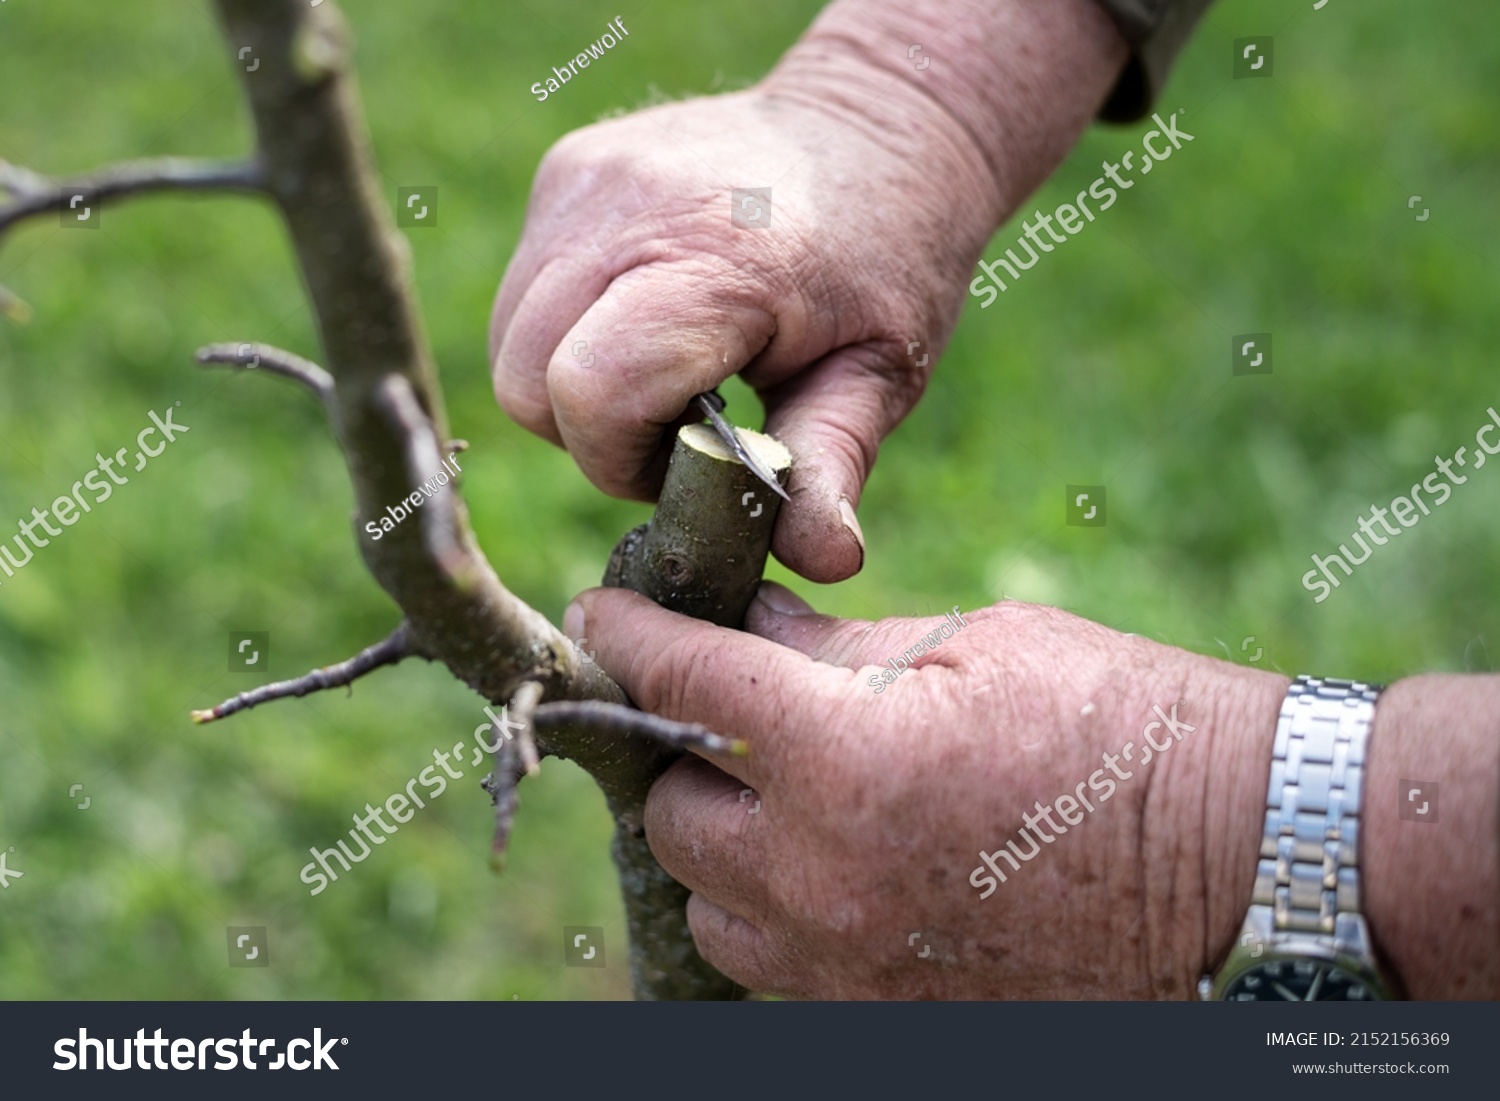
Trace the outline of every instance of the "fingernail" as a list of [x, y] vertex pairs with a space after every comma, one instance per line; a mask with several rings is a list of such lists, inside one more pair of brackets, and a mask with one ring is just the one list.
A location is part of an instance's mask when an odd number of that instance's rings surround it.
[[563, 632], [575, 641], [584, 637], [586, 632], [586, 619], [584, 610], [580, 603], [575, 601], [568, 605], [563, 616]]
[[772, 611], [781, 615], [792, 616], [799, 616], [816, 614], [815, 610], [791, 590], [775, 582], [763, 581], [758, 587], [756, 599]]
[[840, 496], [839, 509], [843, 525], [853, 536], [859, 545], [862, 563], [865, 551], [865, 539], [853, 507], [848, 498]]

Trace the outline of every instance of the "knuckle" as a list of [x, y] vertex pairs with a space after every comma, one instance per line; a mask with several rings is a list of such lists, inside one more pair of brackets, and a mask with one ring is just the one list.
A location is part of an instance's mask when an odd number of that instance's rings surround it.
[[688, 925], [694, 941], [705, 960], [741, 985], [755, 991], [786, 992], [794, 985], [793, 978], [797, 970], [785, 954], [776, 947], [771, 938], [748, 922], [704, 902], [697, 894], [691, 896], [687, 908]]
[[592, 150], [597, 146], [589, 139], [597, 136], [596, 127], [586, 127], [566, 133], [553, 143], [542, 157], [535, 178], [535, 189], [539, 193], [554, 186], [560, 181], [574, 178], [580, 168], [593, 158]]
[[688, 710], [696, 688], [702, 677], [707, 655], [700, 651], [696, 639], [683, 638], [672, 641], [646, 658], [640, 682], [644, 698], [639, 701], [649, 710], [678, 721], [694, 721]]

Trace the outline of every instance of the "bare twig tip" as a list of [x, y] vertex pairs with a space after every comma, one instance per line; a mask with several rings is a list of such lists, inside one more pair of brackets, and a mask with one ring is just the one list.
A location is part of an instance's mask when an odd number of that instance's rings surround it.
[[740, 757], [748, 755], [748, 743], [741, 739], [723, 736], [699, 724], [677, 722], [621, 705], [599, 701], [558, 701], [537, 706], [531, 723], [541, 730], [577, 726], [596, 731], [643, 737], [665, 746]]
[[198, 349], [195, 356], [198, 363], [204, 366], [223, 364], [247, 370], [260, 369], [301, 383], [326, 402], [334, 390], [334, 379], [324, 368], [294, 353], [258, 342], [217, 343]]
[[273, 700], [302, 696], [336, 687], [352, 685], [353, 681], [378, 668], [399, 662], [412, 654], [408, 624], [404, 620], [386, 639], [367, 648], [346, 661], [310, 672], [296, 679], [269, 684], [240, 694], [209, 710], [191, 712], [192, 721], [200, 724], [219, 719]]
[[265, 176], [258, 161], [204, 161], [168, 157], [110, 165], [94, 173], [64, 181], [54, 181], [23, 167], [0, 161], [0, 189], [13, 197], [0, 205], [0, 232], [27, 219], [69, 208], [69, 198], [86, 192], [94, 203], [164, 190], [257, 192], [265, 189]]

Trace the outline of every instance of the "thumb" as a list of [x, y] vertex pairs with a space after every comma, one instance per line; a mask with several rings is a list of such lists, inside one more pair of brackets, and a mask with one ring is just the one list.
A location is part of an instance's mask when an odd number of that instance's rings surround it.
[[798, 376], [762, 393], [768, 409], [766, 431], [783, 442], [794, 455], [792, 490], [796, 507], [779, 516], [772, 549], [778, 560], [813, 582], [831, 583], [848, 578], [862, 569], [865, 552], [864, 535], [854, 512], [885, 435], [910, 411], [922, 392], [922, 377], [882, 364], [880, 351], [870, 345], [839, 349]]
[[[614, 496], [651, 500], [660, 488], [675, 426], [701, 419], [695, 412], [684, 416], [693, 395], [713, 388], [742, 367], [764, 347], [776, 330], [775, 318], [766, 308], [752, 303], [736, 273], [705, 273], [700, 265], [693, 269], [658, 266], [635, 268], [613, 281], [566, 335], [552, 355], [546, 372], [549, 395], [561, 439], [579, 466], [595, 485]], [[582, 340], [592, 354], [584, 359], [569, 354]]]
[[[817, 662], [856, 671], [868, 666], [885, 666], [890, 659], [903, 656], [905, 650], [948, 622], [967, 626], [966, 620], [947, 617], [889, 618], [874, 622], [818, 614], [792, 591], [774, 582], [762, 581], [747, 612], [744, 630], [800, 652]], [[916, 665], [951, 665], [951, 653], [911, 660]]]
[[775, 582], [762, 581], [746, 613], [744, 629], [748, 632], [799, 652], [820, 663], [854, 669], [869, 662], [861, 659], [871, 637], [879, 626], [868, 621], [845, 619], [818, 613], [793, 591]]

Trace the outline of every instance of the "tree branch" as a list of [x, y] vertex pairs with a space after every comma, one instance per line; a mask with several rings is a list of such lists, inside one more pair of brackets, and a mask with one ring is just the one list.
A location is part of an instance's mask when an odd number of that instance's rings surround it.
[[677, 750], [693, 749], [739, 757], [747, 756], [749, 746], [744, 740], [721, 735], [699, 724], [680, 723], [628, 707], [597, 701], [561, 701], [543, 704], [535, 710], [533, 722], [540, 731], [582, 727], [594, 732], [647, 738], [662, 746]]
[[[520, 685], [503, 712], [504, 729], [496, 731], [493, 773], [484, 785], [491, 795], [495, 810], [495, 824], [491, 852], [491, 868], [498, 872], [504, 870], [510, 836], [518, 803], [518, 785], [523, 775], [535, 775], [539, 766], [537, 748], [531, 736], [532, 716], [543, 695], [543, 687], [538, 681], [526, 681]], [[519, 734], [513, 739], [510, 724], [519, 725]]]
[[223, 364], [249, 369], [259, 369], [300, 382], [315, 394], [325, 405], [329, 405], [333, 396], [335, 384], [332, 376], [320, 366], [296, 354], [262, 343], [245, 342], [237, 344], [225, 343], [210, 345], [199, 349], [196, 354], [197, 362], [205, 366]]
[[259, 192], [265, 189], [265, 178], [257, 161], [214, 161], [177, 158], [161, 158], [112, 165], [90, 174], [55, 182], [25, 168], [0, 161], [0, 188], [13, 197], [0, 205], [0, 233], [29, 218], [67, 209], [74, 195], [84, 194], [90, 202], [106, 203], [122, 198], [159, 191], [226, 191]]
[[[261, 60], [254, 77], [240, 72], [258, 138], [255, 158], [245, 162], [205, 162], [170, 158], [122, 164], [60, 183], [0, 161], [0, 233], [27, 218], [71, 207], [77, 195], [96, 203], [163, 190], [264, 192], [276, 203], [288, 230], [318, 326], [327, 369], [264, 345], [215, 345], [203, 350], [202, 361], [266, 369], [304, 383], [324, 401], [346, 460], [357, 504], [355, 529], [364, 563], [405, 615], [393, 636], [338, 665], [242, 694], [192, 718], [206, 723], [272, 700], [348, 685], [373, 669], [415, 655], [443, 661], [455, 675], [490, 701], [511, 700], [526, 720], [520, 739], [499, 750], [491, 787], [497, 803], [497, 845], [504, 856], [519, 770], [542, 753], [570, 758], [592, 773], [616, 821], [614, 853], [632, 931], [631, 966], [637, 992], [643, 998], [734, 997], [735, 987], [697, 955], [683, 912], [688, 892], [665, 873], [644, 842], [643, 807], [651, 783], [687, 747], [743, 753], [743, 742], [628, 711], [626, 694], [545, 618], [506, 589], [478, 547], [456, 488], [428, 502], [421, 521], [369, 534], [370, 518], [417, 493], [443, 462], [438, 442], [450, 438], [411, 278], [409, 246], [395, 227], [371, 154], [350, 66], [347, 29], [332, 0], [214, 0], [228, 40]], [[747, 526], [733, 513], [749, 493], [735, 493], [741, 473], [714, 471], [704, 506], [659, 517], [656, 534], [684, 538], [690, 545], [663, 560], [648, 531], [643, 569], [660, 581], [680, 567], [697, 579], [692, 592], [705, 603], [681, 609], [731, 624], [764, 562], [772, 517]], [[609, 706], [551, 711], [542, 700], [595, 701]], [[25, 304], [0, 288], [0, 311], [20, 316]], [[639, 585], [671, 608], [674, 593]], [[692, 496], [690, 472], [678, 478]]]
[[539, 771], [540, 761], [538, 750], [532, 731], [533, 717], [543, 697], [544, 688], [538, 681], [527, 681], [520, 686], [508, 705], [507, 717], [520, 726], [515, 742], [519, 758], [526, 775], [533, 776]]
[[12, 163], [0, 158], [0, 190], [18, 197], [31, 196], [45, 193], [55, 185], [52, 180], [26, 167]]
[[510, 836], [518, 803], [518, 784], [523, 773], [515, 743], [506, 737], [499, 737], [494, 756], [494, 771], [483, 785], [490, 794], [495, 808], [495, 822], [490, 859], [491, 869], [501, 873], [505, 867]]
[[[680, 428], [657, 508], [650, 525], [629, 532], [614, 549], [603, 584], [641, 592], [666, 608], [738, 630], [762, 577], [781, 500], [725, 444], [718, 434], [704, 424]], [[783, 481], [791, 469], [791, 454], [778, 440], [754, 431], [736, 429], [741, 444]]]
[[209, 710], [192, 711], [191, 717], [195, 723], [207, 723], [273, 700], [303, 696], [319, 691], [350, 685], [355, 680], [378, 668], [398, 662], [414, 654], [407, 625], [404, 621], [386, 639], [367, 648], [346, 661], [312, 671], [300, 678], [266, 685], [240, 694]]
[[[424, 503], [421, 523], [398, 523], [371, 537], [365, 525], [419, 490], [441, 464], [440, 442], [450, 437], [411, 277], [409, 246], [393, 224], [389, 198], [375, 169], [352, 75], [347, 30], [332, 0], [214, 0], [230, 43], [253, 50], [261, 63], [254, 75], [240, 74], [253, 117], [265, 187], [283, 215], [319, 328], [324, 362], [335, 384], [329, 404], [356, 498], [355, 531], [366, 566], [403, 612], [413, 651], [446, 664], [454, 674], [491, 702], [510, 701], [526, 681], [540, 684], [542, 699], [628, 703], [624, 692], [545, 618], [506, 589], [479, 548], [456, 490]], [[701, 732], [621, 739], [618, 729], [568, 723], [543, 731], [542, 705], [531, 722], [539, 752], [573, 759], [599, 783], [616, 824], [613, 850], [631, 929], [631, 970], [641, 998], [727, 998], [737, 989], [697, 954], [683, 911], [689, 893], [657, 864], [644, 839], [643, 806], [653, 781]], [[739, 622], [734, 610], [759, 578], [774, 513], [747, 522], [742, 504], [755, 476], [729, 455], [738, 471], [712, 471], [704, 507], [677, 511], [684, 524], [659, 527], [687, 540], [679, 555], [664, 563], [654, 556], [644, 567], [684, 567], [696, 577], [695, 596], [716, 622]], [[499, 756], [492, 784], [502, 845], [514, 807], [520, 745]], [[715, 593], [716, 570], [733, 579], [728, 592]], [[689, 471], [681, 479], [689, 496], [694, 490]]]
[[[391, 374], [382, 382], [380, 400], [403, 439], [409, 484], [420, 486], [433, 480], [441, 473], [444, 483], [449, 480], [432, 422], [423, 410], [409, 381], [401, 375]], [[459, 526], [455, 517], [456, 490], [448, 493], [438, 492], [421, 499], [420, 529], [427, 554], [447, 575], [463, 587], [472, 582], [469, 573], [470, 558], [462, 550], [455, 535]]]

